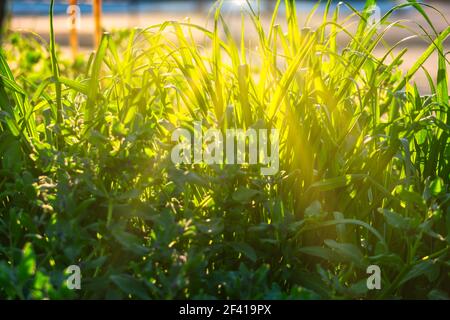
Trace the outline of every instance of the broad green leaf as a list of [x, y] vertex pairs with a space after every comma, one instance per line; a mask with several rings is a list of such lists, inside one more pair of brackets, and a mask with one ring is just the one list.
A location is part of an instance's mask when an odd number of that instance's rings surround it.
[[235, 250], [240, 253], [241, 253], [253, 262], [256, 262], [257, 258], [257, 255], [254, 249], [249, 245], [245, 243], [241, 242], [232, 242], [228, 244]]
[[135, 106], [131, 106], [128, 110], [124, 119], [124, 124], [128, 124], [133, 120], [135, 116], [137, 111], [137, 107]]
[[348, 186], [353, 182], [361, 179], [365, 177], [365, 175], [358, 174], [350, 175], [351, 174], [343, 176], [327, 179], [313, 183], [309, 188], [312, 189], [316, 189], [322, 191], [327, 191], [336, 189]]
[[428, 299], [433, 300], [450, 300], [449, 294], [446, 292], [442, 290], [438, 289], [432, 289], [428, 294]]
[[412, 228], [413, 227], [412, 223], [411, 218], [401, 216], [401, 215], [391, 210], [379, 208], [378, 211], [383, 214], [387, 223], [392, 227], [397, 229], [408, 230]]
[[127, 295], [131, 294], [132, 295], [138, 298], [146, 300], [150, 299], [147, 288], [141, 280], [138, 280], [131, 276], [126, 274], [120, 274], [116, 275], [111, 275], [110, 278], [115, 285], [120, 289]]
[[431, 194], [434, 196], [437, 196], [444, 191], [444, 183], [442, 179], [440, 178], [436, 178], [431, 182], [430, 187]]
[[240, 187], [233, 193], [232, 198], [236, 201], [245, 204], [251, 202], [251, 200], [255, 198], [260, 192], [257, 190], [251, 189], [244, 187]]
[[25, 281], [29, 278], [33, 276], [36, 271], [36, 257], [33, 251], [32, 244], [30, 243], [26, 243], [23, 249], [22, 253], [22, 257], [19, 264], [17, 269], [18, 273], [18, 278], [19, 282], [23, 283]]
[[121, 228], [122, 227], [117, 226], [111, 229], [111, 232], [115, 240], [121, 244], [123, 248], [124, 249], [134, 253], [138, 255], [144, 255], [148, 253], [148, 248], [144, 247], [140, 238], [135, 235], [125, 231]]
[[364, 260], [364, 255], [363, 255], [358, 247], [352, 244], [348, 243], [339, 243], [333, 240], [326, 239], [328, 240], [324, 240], [324, 243], [335, 251], [337, 255], [340, 255], [346, 258], [351, 262], [352, 262], [356, 265], [360, 266], [363, 264]]
[[433, 273], [434, 275], [436, 271], [436, 266], [432, 261], [428, 260], [417, 263], [417, 264], [414, 265], [402, 279], [399, 285], [401, 285], [413, 279], [423, 275], [427, 275], [427, 277], [433, 277]]
[[336, 260], [336, 254], [330, 249], [322, 247], [314, 246], [310, 247], [303, 247], [299, 249], [300, 252], [309, 255], [315, 256], [323, 259], [328, 261], [332, 261]]

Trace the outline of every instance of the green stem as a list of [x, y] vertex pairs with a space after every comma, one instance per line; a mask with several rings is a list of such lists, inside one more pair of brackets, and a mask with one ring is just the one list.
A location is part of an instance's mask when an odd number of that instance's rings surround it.
[[55, 83], [56, 101], [56, 122], [59, 130], [57, 131], [58, 137], [57, 141], [58, 147], [62, 147], [63, 142], [63, 138], [60, 132], [63, 124], [62, 110], [61, 85], [59, 78], [60, 78], [60, 72], [56, 55], [55, 37], [53, 19], [54, 0], [51, 0], [49, 12], [50, 22], [50, 47], [51, 63], [52, 71]]

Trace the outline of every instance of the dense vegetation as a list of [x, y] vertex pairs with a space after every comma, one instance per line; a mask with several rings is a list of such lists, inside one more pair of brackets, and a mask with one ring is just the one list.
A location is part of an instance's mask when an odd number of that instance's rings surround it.
[[[383, 43], [383, 33], [400, 26], [391, 19], [395, 8], [387, 13], [378, 25], [367, 24], [368, 13], [354, 12], [359, 27], [352, 33], [338, 20], [339, 8], [325, 11], [323, 23], [318, 29], [302, 28], [292, 1], [286, 1], [285, 17], [275, 9], [270, 26], [263, 26], [257, 8], [248, 8], [242, 17], [253, 22], [252, 30], [242, 28], [242, 39], [234, 38], [217, 8], [211, 30], [185, 22], [171, 21], [142, 30], [128, 30], [105, 34], [96, 53], [71, 63], [60, 55], [51, 36], [49, 46], [32, 34], [9, 34], [4, 40], [0, 68], [0, 297], [28, 299], [54, 298], [233, 298], [328, 299], [351, 298], [447, 298], [450, 290], [450, 145], [450, 112], [444, 42], [450, 30], [428, 33], [429, 48], [405, 75], [400, 70], [405, 49], [395, 56], [388, 47], [384, 58], [375, 57], [372, 50]], [[191, 128], [195, 120], [202, 120], [203, 128], [278, 128], [280, 132], [280, 172], [274, 176], [262, 176], [257, 165], [174, 165], [170, 158], [172, 130], [179, 127]], [[433, 52], [438, 52], [438, 70], [428, 70], [431, 95], [422, 96], [411, 79]], [[65, 268], [76, 263], [82, 270], [82, 290], [70, 291], [65, 285]], [[366, 289], [366, 267], [375, 264], [382, 269], [382, 290]], [[259, 44], [248, 47], [245, 34], [256, 33]], [[421, 6], [410, 2], [410, 7], [427, 17]], [[342, 46], [336, 38], [346, 33], [348, 41]]]

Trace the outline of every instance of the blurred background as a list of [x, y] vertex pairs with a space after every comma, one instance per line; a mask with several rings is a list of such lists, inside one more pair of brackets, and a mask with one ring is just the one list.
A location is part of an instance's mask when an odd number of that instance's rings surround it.
[[[208, 27], [212, 26], [212, 18], [211, 14], [215, 1], [200, 0], [190, 1], [168, 0], [162, 1], [148, 0], [56, 0], [54, 9], [56, 40], [64, 53], [71, 54], [74, 43], [77, 47], [76, 54], [93, 50], [97, 41], [96, 34], [96, 29], [112, 31], [117, 29], [139, 27], [147, 27], [168, 20], [183, 20], [188, 18], [193, 23]], [[420, 55], [429, 45], [431, 41], [426, 33], [433, 31], [427, 26], [424, 31], [417, 24], [426, 25], [426, 21], [415, 9], [406, 8], [396, 12], [389, 21], [401, 20], [407, 28], [396, 28], [386, 33], [385, 39], [387, 43], [391, 45], [413, 34], [418, 35], [404, 42], [397, 50], [408, 48], [404, 65], [405, 71], [415, 62]], [[50, 0], [15, 0], [6, 2], [9, 15], [7, 27], [12, 31], [29, 32], [37, 33], [48, 41], [49, 29], [48, 15]], [[448, 27], [450, 18], [450, 0], [425, 0], [421, 2], [439, 9], [440, 13], [428, 7], [424, 7], [438, 32]], [[239, 36], [241, 27], [240, 16], [241, 9], [248, 7], [246, 0], [224, 0], [223, 13], [233, 33]], [[272, 0], [249, 0], [253, 7], [261, 12], [263, 22], [268, 24], [276, 1]], [[303, 27], [310, 11], [314, 8], [318, 1], [308, 0], [296, 0], [300, 26]], [[377, 9], [381, 15], [396, 5], [407, 2], [406, 0], [379, 0]], [[321, 24], [326, 1], [324, 0], [318, 6], [315, 16], [311, 20], [308, 25], [313, 27]], [[437, 68], [437, 59], [435, 55], [427, 61], [426, 67], [432, 74]], [[427, 82], [424, 74], [419, 74], [415, 79], [423, 91], [427, 91]], [[361, 11], [364, 7], [365, 0], [347, 0], [356, 9]], [[340, 17], [343, 21], [353, 12], [346, 6], [342, 4]], [[381, 55], [386, 51], [385, 47], [381, 46], [376, 49], [376, 55]], [[281, 4], [279, 15], [279, 23], [283, 24], [282, 20], [284, 8]], [[346, 23], [350, 30], [356, 26], [351, 19]], [[251, 27], [245, 29], [248, 36], [252, 37]], [[446, 51], [450, 51], [450, 42], [446, 41]], [[333, 1], [333, 8], [338, 5], [339, 1]], [[99, 5], [101, 10], [95, 8], [95, 4]]]

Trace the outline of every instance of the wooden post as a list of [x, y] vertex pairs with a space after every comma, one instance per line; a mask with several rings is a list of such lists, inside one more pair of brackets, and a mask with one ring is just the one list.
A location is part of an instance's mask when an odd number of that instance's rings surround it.
[[93, 11], [95, 28], [94, 35], [94, 46], [97, 47], [99, 46], [102, 35], [101, 14], [102, 16], [102, 0], [93, 0]]
[[69, 4], [70, 4], [69, 10], [68, 11], [70, 22], [70, 44], [72, 51], [73, 58], [75, 59], [78, 53], [78, 42], [77, 25], [78, 21], [76, 20], [79, 18], [79, 14], [77, 4], [77, 0], [70, 0]]

